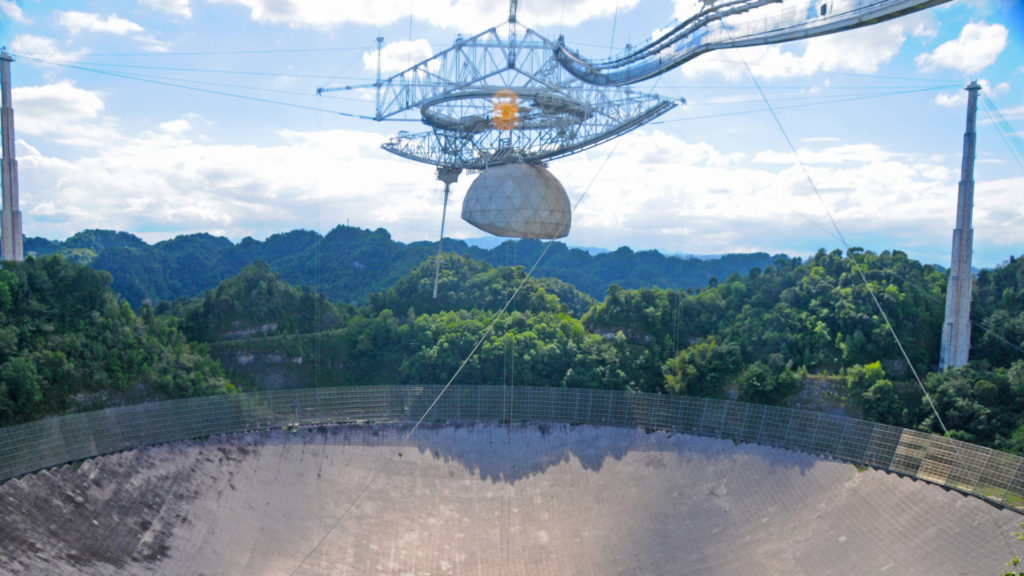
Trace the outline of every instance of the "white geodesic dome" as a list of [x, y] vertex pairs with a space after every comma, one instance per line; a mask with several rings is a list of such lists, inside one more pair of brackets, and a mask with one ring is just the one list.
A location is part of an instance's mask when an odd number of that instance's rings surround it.
[[508, 237], [548, 239], [562, 238], [568, 235], [571, 224], [571, 205], [563, 186], [545, 167], [527, 164], [507, 164], [488, 168], [480, 174], [470, 187], [463, 202], [461, 218], [478, 228], [494, 235]]

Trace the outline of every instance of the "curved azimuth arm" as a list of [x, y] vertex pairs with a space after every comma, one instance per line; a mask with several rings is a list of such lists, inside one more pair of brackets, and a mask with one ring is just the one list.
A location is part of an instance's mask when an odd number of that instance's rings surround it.
[[945, 3], [950, 0], [705, 0], [700, 11], [642, 46], [630, 49], [623, 56], [601, 61], [591, 61], [568, 49], [560, 37], [555, 57], [563, 67], [578, 78], [590, 84], [606, 86], [612, 85], [623, 86], [652, 78], [712, 50], [778, 43], [824, 35], [878, 23]]

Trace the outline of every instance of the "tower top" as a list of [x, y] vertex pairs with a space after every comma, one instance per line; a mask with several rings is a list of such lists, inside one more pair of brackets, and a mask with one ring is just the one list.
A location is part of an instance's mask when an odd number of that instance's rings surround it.
[[6, 47], [3, 47], [0, 51], [0, 60], [4, 60], [6, 61], [13, 62], [14, 58], [6, 51]]
[[964, 89], [968, 91], [981, 90], [981, 86], [982, 85], [978, 84], [977, 80], [972, 80]]

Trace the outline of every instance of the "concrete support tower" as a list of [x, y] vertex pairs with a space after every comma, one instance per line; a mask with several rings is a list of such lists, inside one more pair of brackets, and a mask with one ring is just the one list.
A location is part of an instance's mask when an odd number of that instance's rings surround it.
[[11, 85], [10, 64], [14, 59], [3, 49], [0, 53], [0, 92], [2, 92], [2, 108], [0, 108], [0, 132], [2, 132], [2, 182], [2, 213], [0, 213], [0, 244], [3, 261], [23, 261], [23, 243], [21, 214], [18, 202], [18, 175], [14, 139], [14, 117], [11, 102]]
[[966, 126], [964, 137], [961, 179], [959, 186], [956, 225], [953, 232], [951, 266], [946, 295], [945, 318], [943, 326], [939, 367], [940, 371], [965, 365], [968, 360], [971, 333], [970, 310], [972, 283], [972, 263], [973, 239], [972, 218], [974, 194], [974, 171], [976, 140], [975, 124], [977, 107], [977, 96], [981, 86], [972, 81], [965, 89], [969, 93]]

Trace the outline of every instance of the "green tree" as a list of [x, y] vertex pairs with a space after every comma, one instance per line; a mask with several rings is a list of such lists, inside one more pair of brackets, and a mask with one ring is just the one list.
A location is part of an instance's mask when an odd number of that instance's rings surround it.
[[885, 379], [886, 376], [880, 362], [877, 361], [870, 364], [862, 365], [853, 365], [846, 369], [846, 384], [848, 392], [852, 397], [857, 397], [864, 394], [877, 383]]
[[52, 256], [17, 263], [5, 262], [0, 273], [0, 283], [9, 297], [5, 304], [0, 297], [0, 425], [22, 422], [45, 415], [130, 401], [218, 393], [232, 390], [218, 364], [201, 351], [190, 345], [176, 328], [174, 319], [138, 318], [126, 302], [120, 302], [109, 289], [110, 274]]
[[697, 343], [681, 351], [666, 363], [664, 370], [665, 387], [670, 393], [700, 396], [721, 397], [725, 395], [725, 388], [729, 380], [741, 367], [740, 349], [731, 342], [719, 343], [712, 338]]
[[739, 396], [741, 400], [757, 403], [768, 404], [777, 404], [797, 390], [800, 378], [793, 372], [791, 363], [785, 363], [780, 355], [775, 354], [767, 362], [757, 361], [746, 367], [739, 379]]
[[906, 410], [892, 383], [884, 379], [878, 379], [861, 396], [864, 417], [869, 420], [892, 425], [901, 426], [906, 424], [905, 420]]

